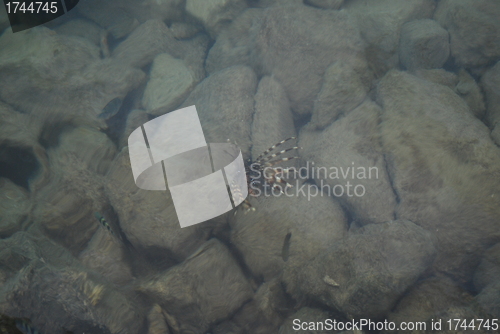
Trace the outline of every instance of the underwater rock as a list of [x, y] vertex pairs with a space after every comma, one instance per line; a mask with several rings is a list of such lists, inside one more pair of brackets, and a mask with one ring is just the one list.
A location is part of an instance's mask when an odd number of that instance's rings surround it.
[[253, 296], [253, 291], [234, 258], [226, 247], [216, 239], [210, 239], [189, 258], [182, 263], [142, 283], [138, 289], [160, 304], [165, 312], [168, 325], [177, 333], [204, 333], [211, 325], [228, 317]]
[[438, 2], [434, 17], [450, 34], [450, 40], [451, 54], [455, 59], [456, 65], [467, 67], [474, 67], [486, 65], [491, 62], [497, 60], [500, 55], [500, 22], [497, 17], [500, 17], [500, 3], [495, 1], [483, 0], [445, 0]]
[[81, 3], [77, 8], [80, 14], [87, 18], [92, 20], [112, 34], [117, 39], [125, 37], [139, 25], [139, 21], [132, 15], [127, 10], [123, 5], [120, 5], [121, 1], [102, 1], [88, 0]]
[[330, 317], [327, 311], [309, 307], [302, 307], [296, 312], [292, 315], [287, 318], [280, 328], [278, 334], [292, 334], [296, 333], [303, 334], [326, 334], [332, 331], [326, 331], [317, 330], [319, 331], [307, 330], [294, 330], [294, 320], [298, 319], [302, 322], [312, 323], [323, 322]]
[[[425, 322], [430, 320], [438, 313], [445, 311], [451, 307], [466, 307], [472, 302], [473, 296], [457, 285], [449, 278], [442, 276], [437, 276], [426, 279], [416, 284], [403, 296], [394, 309], [388, 315], [388, 320], [396, 323], [397, 329], [402, 322], [410, 323]], [[398, 331], [398, 333], [412, 333], [412, 331]]]
[[283, 316], [282, 318], [283, 311], [288, 309], [289, 305], [287, 305], [289, 301], [286, 295], [282, 284], [279, 278], [271, 281], [262, 283], [255, 294], [253, 301], [264, 318], [270, 323], [275, 326], [279, 326], [283, 321]]
[[500, 281], [500, 244], [497, 244], [485, 251], [482, 259], [475, 272], [473, 281], [475, 290], [478, 292], [482, 290], [487, 286], [495, 282]]
[[[497, 62], [496, 65], [491, 68], [482, 76], [481, 81], [481, 85], [484, 92], [486, 101], [487, 109], [486, 119], [490, 128], [492, 129], [492, 134], [496, 133], [500, 134], [500, 62]], [[500, 135], [496, 136], [493, 136], [497, 144], [500, 145]]]
[[136, 29], [122, 42], [113, 50], [112, 56], [120, 63], [126, 64], [133, 67], [143, 67], [151, 63], [158, 54], [167, 53], [175, 58], [184, 60], [185, 65], [194, 72], [197, 83], [205, 77], [204, 65], [204, 61], [208, 44], [208, 36], [201, 34], [189, 40], [181, 41], [176, 40], [173, 34], [163, 21], [157, 20], [148, 20]]
[[500, 316], [500, 281], [497, 277], [497, 281], [486, 286], [475, 298], [477, 302], [488, 314], [494, 318], [498, 319]]
[[131, 0], [110, 0], [106, 1], [92, 0], [87, 0], [76, 8], [83, 16], [92, 20], [111, 33], [113, 37], [118, 39], [126, 36], [136, 28], [139, 24], [151, 19], [157, 19], [163, 21], [169, 21], [177, 18], [182, 15], [184, 0], [143, 0], [139, 1]]
[[237, 325], [247, 333], [261, 334], [276, 333], [280, 325], [283, 321], [282, 313], [288, 309], [285, 293], [279, 279], [273, 279], [272, 281], [261, 284], [251, 301], [246, 304], [230, 319]]
[[464, 69], [460, 69], [458, 76], [459, 82], [455, 88], [455, 92], [464, 99], [474, 116], [481, 120], [483, 120], [486, 109], [482, 92], [478, 84], [472, 76]]
[[196, 83], [194, 75], [190, 69], [186, 67], [182, 60], [174, 58], [165, 52], [155, 57], [152, 66], [150, 74], [150, 78], [147, 84], [143, 95], [142, 102], [143, 107], [151, 114], [155, 116], [159, 116], [171, 111], [181, 104], [194, 87]]
[[113, 50], [112, 56], [119, 61], [130, 66], [137, 67], [142, 67], [152, 62], [155, 57], [161, 53], [168, 52], [169, 48], [173, 48], [180, 43], [175, 40], [167, 26], [161, 20], [149, 20], [139, 26], [122, 42]]
[[462, 283], [470, 280], [484, 250], [498, 240], [499, 234], [498, 226], [500, 189], [500, 180], [495, 176], [500, 174], [500, 150], [491, 140], [489, 129], [471, 113], [466, 103], [449, 88], [422, 80], [407, 73], [392, 70], [380, 81], [378, 89], [378, 100], [383, 109], [381, 126], [382, 142], [393, 186], [399, 200], [396, 215], [397, 219], [409, 219], [434, 234], [438, 240], [438, 254], [433, 269], [451, 276]]
[[226, 26], [246, 8], [246, 4], [244, 0], [186, 0], [186, 12], [199, 20], [212, 37], [216, 37], [219, 32]]
[[394, 213], [396, 206], [396, 198], [392, 188], [380, 142], [379, 124], [381, 109], [369, 99], [344, 117], [338, 120], [322, 131], [314, 131], [307, 126], [303, 128], [299, 136], [299, 146], [304, 147], [299, 152], [301, 156], [308, 164], [309, 174], [319, 188], [324, 189], [325, 195], [335, 197], [344, 203], [353, 216], [352, 219], [362, 224], [379, 223], [394, 219]]
[[112, 288], [96, 275], [85, 272], [77, 260], [65, 249], [42, 235], [35, 229], [30, 229], [30, 233], [18, 232], [11, 237], [0, 241], [0, 258], [1, 266], [7, 273], [8, 280], [0, 289], [0, 307], [4, 313], [21, 318], [29, 318], [35, 327], [43, 333], [66, 333], [63, 329], [78, 332], [91, 332], [98, 329], [106, 328], [112, 333], [136, 333], [142, 321], [139, 308], [120, 292]]
[[[255, 159], [272, 145], [290, 137], [296, 137], [296, 134], [289, 102], [286, 93], [280, 83], [271, 77], [267, 76], [260, 79], [255, 96], [255, 112], [253, 117], [252, 130], [252, 157]], [[290, 145], [280, 147], [280, 151], [296, 144], [290, 141]], [[298, 155], [293, 151], [291, 155]], [[284, 167], [284, 164], [279, 165]]]
[[[403, 220], [398, 220], [379, 224], [370, 224], [348, 234], [343, 239], [331, 244], [328, 250], [324, 251], [313, 259], [292, 272], [286, 267], [284, 278], [288, 292], [296, 299], [303, 302], [313, 300], [322, 303], [339, 311], [350, 318], [377, 318], [382, 317], [389, 311], [408, 288], [413, 285], [432, 262], [435, 252], [433, 241], [430, 233], [409, 221]], [[337, 284], [328, 284], [333, 280]]]
[[101, 45], [101, 40], [105, 33], [104, 29], [103, 29], [96, 24], [88, 20], [82, 19], [73, 19], [59, 26], [54, 29], [59, 35], [66, 35], [77, 36], [85, 39], [93, 43], [94, 45], [99, 46]]
[[[232, 229], [231, 242], [241, 254], [245, 263], [255, 276], [267, 281], [280, 276], [284, 267], [289, 266], [299, 271], [308, 262], [323, 252], [331, 245], [341, 240], [346, 234], [346, 219], [340, 206], [337, 202], [326, 196], [321, 196], [317, 188], [313, 185], [292, 182], [295, 188], [290, 188], [286, 191], [290, 196], [276, 194], [272, 196], [271, 190], [267, 189], [267, 196], [263, 191], [259, 197], [249, 197], [249, 201], [256, 210], [245, 213], [241, 208], [231, 220], [230, 224]], [[291, 233], [288, 249], [287, 262], [284, 261], [283, 253], [284, 243], [288, 233]], [[304, 193], [297, 194], [301, 189]]]
[[257, 61], [255, 54], [256, 50], [253, 46], [260, 27], [263, 13], [262, 9], [251, 8], [244, 11], [232, 21], [231, 25], [226, 29], [222, 30], [217, 37], [214, 44], [209, 51], [206, 60], [206, 70], [208, 74], [236, 65], [245, 65], [253, 67], [253, 62]]
[[154, 304], [147, 316], [148, 324], [148, 330], [147, 334], [170, 334], [170, 331], [163, 315], [163, 311], [160, 305]]
[[76, 261], [64, 247], [57, 245], [47, 238], [36, 233], [30, 233], [22, 231], [14, 234], [10, 237], [1, 240], [0, 245], [0, 263], [4, 272], [9, 279], [13, 277], [23, 268], [31, 264], [40, 262], [49, 265], [58, 267], [70, 265], [75, 265]]
[[135, 248], [149, 256], [169, 265], [183, 260], [207, 240], [210, 232], [210, 225], [206, 223], [180, 228], [179, 222], [176, 213], [169, 191], [151, 191], [138, 188], [134, 181], [127, 147], [125, 147], [114, 160], [105, 180], [106, 194], [119, 218], [121, 229]]
[[132, 274], [131, 269], [126, 261], [123, 242], [118, 238], [116, 233], [114, 234], [103, 228], [99, 228], [93, 235], [84, 251], [82, 251], [78, 257], [82, 264], [91, 269], [99, 273], [110, 282], [120, 286], [128, 283], [132, 280]]
[[191, 39], [179, 41], [182, 45], [174, 52], [169, 52], [169, 54], [173, 55], [175, 58], [182, 59], [187, 67], [194, 73], [194, 77], [197, 83], [203, 80], [206, 76], [205, 68], [205, 64], [206, 56], [208, 51], [208, 47], [211, 43], [208, 35], [200, 33], [192, 38]]
[[48, 234], [52, 236], [76, 254], [80, 252], [98, 227], [93, 212], [105, 212], [109, 205], [104, 193], [103, 178], [109, 167], [116, 153], [116, 149], [114, 145], [105, 134], [94, 129], [80, 127], [74, 129], [70, 128], [58, 129], [62, 132], [55, 132], [51, 134], [56, 145], [50, 148], [47, 153], [50, 164], [50, 182], [34, 194], [35, 204], [33, 211], [33, 219], [36, 224], [40, 224]]
[[479, 293], [475, 299], [480, 306], [494, 318], [500, 317], [500, 244], [497, 244], [490, 248], [485, 252], [482, 260], [476, 270], [473, 281], [475, 290]]
[[107, 330], [111, 333], [137, 333], [144, 320], [144, 316], [138, 311], [139, 307], [124, 295], [98, 279], [76, 267], [69, 267], [57, 268], [53, 266], [48, 266], [39, 261], [22, 269], [11, 281], [0, 290], [0, 306], [6, 313], [18, 317], [30, 318], [34, 326], [44, 333], [64, 333], [63, 329], [78, 332], [93, 332], [97, 330]]
[[338, 61], [329, 66], [326, 70], [323, 79], [323, 83], [320, 91], [314, 102], [310, 126], [319, 129], [323, 129], [328, 126], [340, 116], [344, 116], [362, 104], [366, 97], [371, 85], [372, 78], [369, 72], [365, 58], [358, 58], [355, 62], [352, 58], [349, 63]]
[[433, 69], [425, 70], [421, 69], [415, 71], [412, 73], [418, 77], [450, 88], [466, 102], [470, 109], [470, 111], [474, 116], [483, 121], [484, 119], [486, 109], [483, 94], [480, 87], [474, 78], [464, 69], [459, 70], [458, 75], [443, 69]]
[[179, 108], [195, 105], [196, 106], [206, 140], [209, 143], [224, 143], [229, 141], [238, 145], [242, 152], [244, 158], [248, 158], [251, 144], [250, 140], [252, 119], [254, 112], [254, 96], [257, 86], [257, 79], [255, 74], [250, 68], [243, 66], [234, 66], [212, 74], [196, 86], [189, 96]]
[[445, 63], [450, 55], [449, 36], [448, 32], [439, 25], [439, 23], [431, 19], [422, 19], [408, 22], [403, 25], [401, 29], [401, 34], [399, 46], [399, 57], [401, 65], [408, 70], [441, 68]]
[[379, 74], [383, 73], [392, 68], [398, 67], [398, 48], [400, 40], [400, 31], [404, 23], [414, 20], [427, 18], [431, 17], [435, 7], [435, 2], [431, 0], [410, 0], [406, 1], [390, 0], [382, 0], [373, 2], [369, 0], [354, 0], [352, 1], [347, 1], [344, 7], [347, 13], [355, 20], [363, 38], [370, 46], [372, 56], [368, 56], [370, 64], [375, 67], [374, 71]]
[[0, 237], [5, 238], [22, 229], [29, 215], [30, 207], [31, 207], [30, 194], [23, 188], [15, 184], [8, 179], [4, 178], [0, 178]]
[[0, 98], [21, 112], [36, 116], [39, 122], [47, 127], [60, 123], [70, 122], [74, 124], [105, 128], [107, 124], [97, 118], [108, 102], [117, 97], [123, 97], [142, 82], [145, 76], [141, 70], [131, 68], [110, 59], [100, 59], [100, 48], [84, 38], [66, 35], [59, 35], [47, 28], [37, 27], [14, 34], [8, 31], [0, 36], [0, 75], [3, 79], [0, 83]]
[[297, 116], [310, 114], [313, 108], [313, 101], [320, 90], [323, 79], [323, 74], [327, 67], [335, 61], [340, 61], [349, 64], [361, 57], [364, 47], [358, 30], [344, 11], [328, 11], [301, 5], [295, 6], [276, 6], [268, 8], [262, 14], [262, 22], [255, 38], [256, 58], [256, 65], [259, 72], [273, 75], [284, 87], [290, 100], [292, 109]]
[[290, 100], [292, 110], [298, 116], [310, 114], [313, 107], [313, 100], [320, 90], [325, 69], [332, 63], [339, 60], [349, 63], [363, 56], [363, 45], [359, 32], [345, 13], [341, 11], [326, 11], [301, 4], [299, 5], [284, 5], [274, 6], [264, 9], [249, 9], [234, 21], [232, 25], [219, 35], [207, 58], [207, 69], [208, 73], [236, 64], [243, 64], [253, 67], [256, 72], [263, 75], [270, 75], [283, 85]]

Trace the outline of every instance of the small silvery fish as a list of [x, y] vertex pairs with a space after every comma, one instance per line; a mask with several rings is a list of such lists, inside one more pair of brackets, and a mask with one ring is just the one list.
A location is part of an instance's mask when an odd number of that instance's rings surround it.
[[106, 120], [112, 117], [118, 113], [123, 102], [121, 98], [117, 97], [108, 102], [106, 106], [103, 108], [102, 113], [98, 115], [98, 118], [106, 119]]
[[105, 227], [110, 233], [114, 235], [114, 233], [109, 224], [103, 216], [97, 212], [95, 212], [94, 215], [103, 227]]
[[292, 235], [290, 231], [285, 237], [282, 248], [282, 258], [285, 263], [287, 261], [289, 257], [289, 253], [291, 236]]

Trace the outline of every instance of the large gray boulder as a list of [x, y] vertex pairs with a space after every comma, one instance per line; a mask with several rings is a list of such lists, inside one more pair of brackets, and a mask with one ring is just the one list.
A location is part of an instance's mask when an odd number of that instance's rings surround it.
[[109, 203], [104, 192], [103, 183], [103, 178], [116, 154], [116, 147], [105, 134], [92, 128], [80, 127], [74, 129], [66, 128], [59, 133], [52, 133], [53, 139], [58, 145], [51, 147], [47, 152], [49, 163], [49, 173], [48, 183], [34, 193], [33, 221], [42, 226], [43, 230], [76, 254], [83, 250], [86, 244], [99, 226], [99, 222], [94, 216], [94, 212], [100, 212], [105, 215], [109, 208]]
[[204, 242], [208, 239], [210, 228], [206, 223], [182, 228], [181, 229], [170, 193], [168, 189], [164, 191], [154, 191], [141, 189], [134, 183], [128, 150], [126, 146], [114, 160], [105, 179], [105, 192], [118, 217], [122, 231], [135, 248], [147, 256], [161, 258], [163, 263], [159, 268], [171, 265], [185, 259]]
[[[292, 113], [290, 109], [290, 104], [285, 91], [281, 84], [274, 78], [267, 76], [260, 80], [255, 97], [255, 110], [252, 125], [252, 158], [255, 159], [266, 150], [276, 143], [291, 137], [296, 136]], [[292, 141], [279, 147], [280, 151], [297, 143]]]
[[30, 319], [34, 327], [42, 332], [62, 334], [68, 331], [76, 332], [80, 331], [91, 332], [97, 330], [105, 330], [115, 334], [137, 333], [140, 329], [144, 317], [138, 304], [110, 284], [98, 274], [86, 271], [68, 251], [48, 238], [42, 236], [34, 229], [34, 233], [19, 232], [7, 239], [3, 239], [0, 245], [0, 261], [2, 265], [2, 272], [9, 278], [2, 286], [0, 290], [0, 306], [2, 313], [13, 317]]
[[479, 305], [492, 317], [496, 319], [500, 316], [500, 280], [498, 280], [491, 284], [486, 287], [476, 296], [476, 300]]
[[350, 318], [381, 318], [389, 311], [408, 288], [414, 284], [432, 262], [435, 252], [432, 235], [415, 224], [406, 220], [398, 220], [380, 224], [371, 224], [355, 231], [351, 231], [341, 241], [334, 243], [325, 251], [298, 269], [287, 266], [284, 277], [288, 292], [299, 301], [313, 300], [334, 308]]
[[450, 40], [451, 54], [459, 66], [474, 67], [486, 65], [500, 56], [500, 23], [498, 19], [500, 16], [500, 3], [495, 1], [481, 0], [445, 0], [439, 2], [434, 17], [450, 34]]
[[339, 117], [347, 114], [363, 103], [371, 87], [372, 78], [366, 62], [363, 58], [359, 58], [357, 62], [351, 60], [348, 64], [344, 61], [338, 61], [334, 63], [327, 68], [323, 77], [322, 87], [315, 100], [310, 125], [319, 129], [323, 129], [329, 125]]
[[459, 81], [455, 87], [455, 91], [458, 95], [462, 97], [469, 107], [472, 114], [482, 121], [484, 118], [486, 109], [483, 94], [479, 85], [476, 81], [465, 69], [461, 69], [458, 74]]
[[[261, 284], [255, 293], [253, 299], [242, 307], [231, 319], [231, 322], [227, 321], [225, 325], [228, 326], [230, 322], [247, 333], [263, 334], [270, 333], [276, 333], [280, 325], [283, 321], [283, 312], [288, 308], [289, 301], [285, 294], [280, 279], [275, 279]], [[231, 329], [223, 333], [231, 333]]]
[[107, 1], [91, 0], [85, 0], [75, 8], [84, 16], [92, 20], [111, 33], [116, 38], [122, 38], [126, 36], [140, 24], [150, 19], [157, 19], [161, 21], [170, 21], [182, 15], [184, 0], [143, 0], [139, 1], [131, 0], [111, 0]]
[[[442, 276], [434, 276], [416, 283], [401, 299], [393, 310], [388, 314], [388, 320], [394, 322], [398, 327], [404, 322], [408, 323], [412, 322], [416, 323], [429, 321], [438, 314], [445, 311], [451, 307], [467, 307], [471, 302], [474, 297], [448, 277]], [[399, 333], [410, 333], [413, 331], [399, 331]]]
[[346, 234], [347, 223], [343, 212], [339, 204], [319, 191], [315, 185], [292, 182], [295, 188], [289, 188], [286, 194], [282, 194], [262, 191], [259, 197], [248, 197], [255, 211], [246, 212], [240, 209], [230, 221], [231, 229], [231, 242], [242, 255], [244, 261], [255, 277], [260, 277], [267, 281], [281, 276], [284, 266], [290, 265], [300, 271], [304, 265], [323, 252], [333, 244], [340, 241]]
[[358, 58], [363, 58], [363, 45], [357, 29], [344, 11], [329, 11], [301, 5], [279, 5], [270, 7], [263, 10], [255, 9], [248, 10], [233, 22], [232, 26], [225, 32], [221, 33], [215, 44], [210, 51], [207, 60], [207, 71], [212, 71], [236, 64], [246, 64], [252, 66], [259, 74], [271, 75], [284, 86], [293, 110], [297, 117], [310, 114], [313, 107], [313, 101], [321, 88], [323, 75], [326, 68], [335, 61], [343, 61], [347, 63], [356, 62]]
[[195, 75], [186, 65], [183, 60], [177, 59], [171, 56], [167, 53], [162, 53], [155, 57], [152, 66], [150, 74], [150, 78], [146, 86], [142, 99], [142, 105], [149, 113], [155, 116], [159, 116], [174, 109], [183, 102], [195, 86], [196, 82]]
[[40, 122], [63, 123], [70, 122], [74, 124], [105, 128], [106, 124], [98, 117], [109, 102], [116, 98], [123, 98], [146, 78], [142, 71], [109, 59], [100, 59], [100, 49], [90, 41], [76, 36], [59, 35], [44, 26], [35, 28], [14, 34], [8, 31], [0, 36], [0, 75], [2, 79], [0, 83], [0, 98], [18, 110], [38, 117]]
[[244, 0], [186, 0], [186, 12], [188, 13], [200, 21], [208, 32], [214, 37], [236, 17], [240, 14], [240, 12], [246, 8], [246, 4]]
[[448, 58], [450, 53], [449, 40], [448, 32], [439, 25], [436, 21], [429, 19], [423, 19], [421, 20], [416, 20], [405, 23], [402, 27], [399, 49], [400, 62], [403, 67], [410, 70], [440, 68], [444, 65]]
[[363, 38], [369, 45], [367, 52], [368, 61], [378, 75], [385, 73], [388, 69], [395, 68], [398, 64], [398, 48], [400, 40], [401, 27], [407, 22], [420, 19], [431, 18], [433, 12], [435, 7], [435, 2], [431, 0], [411, 0], [407, 1], [389, 0], [374, 1], [366, 0], [347, 1], [344, 7], [349, 16], [353, 17], [360, 31]]
[[77, 36], [90, 41], [95, 45], [100, 47], [102, 46], [106, 47], [103, 44], [106, 34], [105, 30], [93, 22], [85, 19], [74, 19], [69, 21], [54, 28], [54, 29], [58, 34], [63, 35]]
[[86, 267], [101, 274], [108, 281], [117, 285], [124, 285], [131, 282], [132, 278], [132, 271], [130, 266], [127, 261], [125, 248], [123, 243], [118, 236], [118, 230], [111, 232], [104, 227], [100, 227], [93, 235], [84, 251], [79, 254], [78, 258]]
[[434, 267], [435, 271], [447, 273], [461, 282], [469, 281], [483, 251], [499, 238], [498, 222], [499, 210], [498, 201], [500, 185], [498, 179], [492, 176], [500, 173], [500, 150], [491, 139], [489, 129], [471, 113], [466, 103], [448, 87], [430, 83], [403, 72], [390, 71], [380, 83], [378, 90], [378, 98], [383, 110], [381, 126], [383, 146], [394, 188], [399, 200], [396, 215], [397, 219], [409, 219], [433, 233], [438, 239], [438, 254]]
[[303, 149], [299, 152], [309, 168], [309, 177], [315, 180], [316, 185], [323, 189], [326, 195], [338, 198], [350, 211], [354, 220], [361, 224], [374, 223], [380, 223], [394, 219], [394, 213], [396, 206], [396, 198], [387, 172], [386, 165], [380, 143], [379, 125], [381, 109], [369, 99], [344, 117], [338, 120], [322, 131], [316, 131], [307, 126], [303, 128], [299, 137], [299, 144]]
[[172, 32], [163, 21], [155, 19], [150, 19], [139, 26], [112, 51], [112, 59], [121, 64], [133, 67], [143, 67], [151, 63], [159, 54], [166, 53], [170, 54], [174, 58], [183, 60], [185, 65], [193, 72], [197, 82], [201, 81], [205, 76], [204, 64], [206, 52], [208, 44], [208, 35], [200, 34], [188, 40], [177, 40]]
[[242, 152], [245, 158], [249, 157], [252, 118], [254, 113], [254, 97], [258, 83], [256, 75], [249, 67], [243, 66], [235, 66], [212, 74], [200, 83], [196, 87], [179, 108], [195, 105], [197, 109], [203, 129], [206, 141], [209, 143], [223, 143], [229, 141], [238, 145]]
[[229, 250], [217, 239], [210, 239], [184, 262], [140, 284], [138, 289], [160, 304], [164, 310], [168, 325], [177, 333], [204, 333], [211, 325], [228, 317], [253, 296], [253, 292], [247, 280]]

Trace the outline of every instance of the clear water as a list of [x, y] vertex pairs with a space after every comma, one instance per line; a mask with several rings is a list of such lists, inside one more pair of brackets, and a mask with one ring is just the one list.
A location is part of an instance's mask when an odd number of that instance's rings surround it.
[[31, 28], [26, 28], [49, 19], [41, 14], [35, 22], [18, 15], [12, 29], [6, 13], [14, 4], [0, 7], [0, 169], [0, 333], [368, 333], [497, 333], [500, 314], [500, 180], [500, 89], [500, 4], [490, 1], [246, 0], [81, 1], [65, 15]]

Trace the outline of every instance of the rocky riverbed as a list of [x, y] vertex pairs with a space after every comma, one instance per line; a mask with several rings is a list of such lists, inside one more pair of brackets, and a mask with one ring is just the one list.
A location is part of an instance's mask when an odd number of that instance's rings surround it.
[[[295, 331], [294, 320], [316, 324], [330, 318], [345, 323], [360, 320], [427, 323], [427, 328], [419, 333], [431, 333], [432, 319], [500, 319], [500, 44], [500, 3], [488, 0], [83, 0], [69, 13], [42, 26], [13, 34], [4, 11], [0, 7], [0, 162], [0, 313], [12, 318], [25, 318], [42, 333], [185, 334], [327, 333], [319, 328]], [[131, 170], [127, 139], [132, 131], [154, 117], [191, 105], [196, 106], [207, 143], [236, 143], [246, 159], [255, 159], [268, 147], [292, 136], [282, 149], [301, 146], [289, 154], [300, 158], [284, 164], [302, 170], [287, 179], [293, 186], [287, 194], [262, 194], [248, 199], [255, 211], [238, 209], [206, 222], [181, 229], [169, 191], [150, 191], [137, 188]], [[361, 329], [363, 333], [417, 333], [413, 331]], [[486, 327], [469, 331], [484, 334], [496, 330]]]

